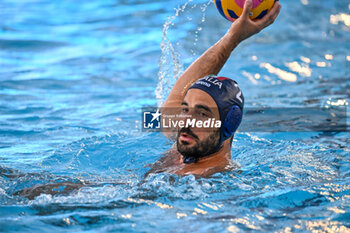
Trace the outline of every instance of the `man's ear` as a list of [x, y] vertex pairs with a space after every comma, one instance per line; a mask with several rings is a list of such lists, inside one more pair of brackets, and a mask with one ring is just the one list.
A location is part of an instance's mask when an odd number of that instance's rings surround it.
[[242, 112], [239, 106], [235, 105], [233, 106], [232, 106], [227, 115], [224, 124], [224, 137], [227, 138], [233, 136], [234, 133], [237, 129], [241, 122], [242, 118]]

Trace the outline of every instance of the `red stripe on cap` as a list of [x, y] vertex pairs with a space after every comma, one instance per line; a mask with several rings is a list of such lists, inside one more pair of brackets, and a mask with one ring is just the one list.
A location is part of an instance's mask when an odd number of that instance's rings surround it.
[[217, 77], [217, 79], [221, 81], [229, 79], [230, 78], [224, 77]]

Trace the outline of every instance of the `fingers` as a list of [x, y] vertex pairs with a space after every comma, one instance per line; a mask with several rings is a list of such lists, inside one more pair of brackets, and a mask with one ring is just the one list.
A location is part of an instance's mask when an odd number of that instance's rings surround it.
[[242, 13], [241, 17], [244, 18], [249, 18], [250, 11], [252, 10], [253, 4], [252, 0], [246, 0], [244, 4], [243, 12]]
[[280, 11], [281, 7], [281, 5], [279, 5], [278, 1], [277, 1], [268, 13], [268, 14], [264, 16], [261, 20], [257, 21], [256, 22], [261, 29], [266, 27], [270, 25], [274, 22], [278, 15]]

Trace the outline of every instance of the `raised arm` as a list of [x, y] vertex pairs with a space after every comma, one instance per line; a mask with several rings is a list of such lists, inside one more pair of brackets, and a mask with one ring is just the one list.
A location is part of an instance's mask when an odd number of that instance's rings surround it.
[[244, 40], [257, 33], [274, 22], [275, 19], [278, 15], [281, 7], [277, 1], [266, 16], [259, 20], [254, 21], [249, 18], [249, 13], [252, 7], [252, 0], [247, 0], [245, 3], [243, 13], [231, 26], [225, 35], [215, 44], [205, 52], [194, 62], [190, 65], [176, 82], [162, 107], [180, 107], [188, 88], [197, 80], [207, 75], [212, 74], [217, 75], [230, 56], [231, 53], [238, 44]]

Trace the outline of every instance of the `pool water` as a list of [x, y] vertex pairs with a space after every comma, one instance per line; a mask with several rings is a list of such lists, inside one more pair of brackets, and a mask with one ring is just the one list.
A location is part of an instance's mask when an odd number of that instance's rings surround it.
[[[232, 147], [232, 160], [241, 167], [230, 172], [216, 174], [209, 178], [184, 177], [162, 173], [143, 178], [149, 167], [172, 145], [161, 133], [141, 131], [141, 110], [143, 106], [156, 105], [164, 101], [172, 85], [187, 66], [226, 32], [231, 23], [222, 18], [211, 1], [83, 0], [79, 1], [17, 0], [2, 0], [0, 4], [0, 133], [0, 232], [67, 232], [76, 231], [107, 232], [111, 231], [132, 232], [350, 232], [350, 153], [349, 132], [237, 132]], [[272, 26], [244, 42], [236, 49], [220, 74], [236, 79], [244, 93], [247, 107], [306, 107], [347, 106], [350, 94], [350, 4], [347, 0], [329, 1], [303, 0], [299, 1], [283, 0], [281, 14]], [[86, 181], [94, 184], [67, 195], [42, 195], [31, 200], [12, 194], [17, 191], [36, 185], [64, 181]]]

